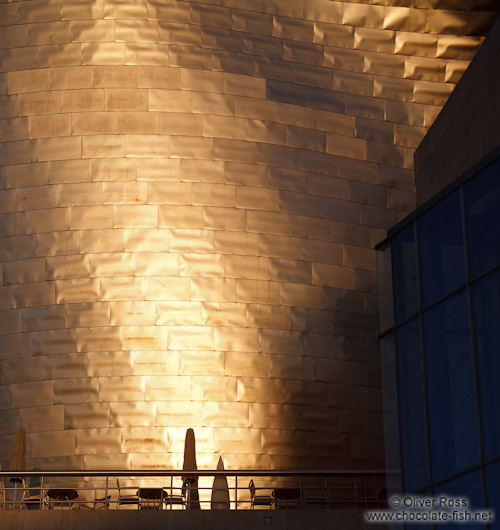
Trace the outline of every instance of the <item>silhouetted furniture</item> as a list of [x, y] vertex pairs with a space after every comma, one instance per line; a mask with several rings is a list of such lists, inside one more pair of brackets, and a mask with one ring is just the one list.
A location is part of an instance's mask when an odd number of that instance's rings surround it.
[[374, 489], [366, 485], [362, 488], [359, 487], [356, 481], [352, 481], [353, 492], [353, 496], [356, 508], [360, 507], [363, 508], [378, 508], [382, 503], [381, 495], [382, 489]]
[[252, 479], [249, 483], [249, 487], [251, 498], [251, 509], [254, 509], [255, 506], [267, 506], [272, 507], [274, 500], [271, 495], [257, 495], [256, 493], [257, 489]]
[[4, 484], [3, 479], [0, 479], [0, 507], [1, 509], [5, 509], [6, 505], [6, 497], [5, 488]]
[[[176, 505], [182, 506], [185, 510], [187, 508], [185, 499], [182, 493], [182, 489], [180, 488], [170, 488], [168, 489], [164, 489], [163, 502], [165, 505], [166, 509], [173, 509], [173, 506]], [[174, 492], [180, 490], [181, 491], [180, 495]]]
[[164, 491], [163, 488], [147, 487], [145, 488], [139, 488], [137, 491], [137, 495], [140, 501], [139, 506], [142, 509], [154, 508], [155, 509], [161, 509], [163, 506]]
[[67, 507], [71, 509], [74, 507], [72, 501], [78, 498], [78, 491], [74, 489], [70, 488], [52, 488], [47, 491], [47, 495], [49, 499], [49, 508], [51, 509], [56, 507], [63, 508]]
[[95, 497], [94, 500], [94, 509], [109, 509], [110, 504], [111, 500], [111, 495], [109, 495], [99, 498]]
[[183, 478], [183, 483], [182, 492], [186, 499], [186, 505], [187, 509], [200, 509], [199, 495], [198, 486], [198, 478], [191, 476], [187, 476]]
[[23, 496], [22, 500], [27, 509], [43, 509], [48, 507], [47, 500], [47, 496], [42, 493], [40, 479], [39, 477], [31, 477], [29, 486], [26, 486], [26, 483], [24, 479], [22, 479], [23, 491]]
[[9, 479], [10, 487], [11, 503], [12, 509], [21, 509], [22, 505], [21, 500], [18, 498], [23, 495], [24, 482], [22, 478], [16, 477], [12, 477]]
[[323, 507], [328, 507], [328, 484], [329, 486], [328, 479], [318, 486], [306, 486], [304, 489], [304, 501], [308, 509], [312, 505], [317, 505]]
[[282, 488], [275, 488], [273, 491], [274, 503], [276, 509], [287, 508], [298, 508], [301, 502], [300, 489], [298, 488], [280, 487]]
[[94, 497], [93, 501], [79, 503], [79, 508], [90, 509], [100, 510], [101, 509], [109, 509], [111, 501], [111, 495], [101, 497], [97, 497], [97, 490], [94, 490]]
[[140, 500], [138, 496], [133, 494], [122, 494], [123, 487], [121, 487], [118, 478], [117, 480], [118, 496], [117, 505], [118, 509], [121, 505], [135, 505], [139, 506]]

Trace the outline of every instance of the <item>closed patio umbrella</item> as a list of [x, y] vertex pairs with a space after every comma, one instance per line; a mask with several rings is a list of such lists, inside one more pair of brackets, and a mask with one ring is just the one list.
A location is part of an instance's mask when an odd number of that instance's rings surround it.
[[[5, 483], [4, 479], [0, 479], [0, 496], [1, 494], [0, 501], [0, 508], [5, 509], [5, 503], [6, 499], [5, 495], [5, 491], [4, 487]], [[2, 466], [0, 461], [0, 471], [2, 471]]]
[[[229, 509], [230, 507], [229, 489], [227, 480], [226, 476], [217, 475], [214, 479], [212, 490], [211, 503], [211, 510], [220, 509]], [[222, 457], [220, 456], [218, 461], [217, 470], [222, 471], [224, 470], [224, 467]]]
[[25, 429], [20, 426], [17, 431], [13, 447], [13, 452], [9, 467], [9, 470], [24, 470], [25, 466]]
[[[198, 486], [198, 479], [196, 475], [191, 475], [187, 474], [182, 476], [183, 482], [183, 492], [187, 492], [187, 509], [200, 509]], [[196, 457], [195, 437], [193, 429], [189, 428], [186, 433], [184, 453], [183, 470], [187, 470], [192, 471], [197, 470]]]
[[[13, 452], [9, 466], [9, 471], [20, 470], [24, 470], [25, 466], [25, 429], [20, 426], [17, 431], [13, 447]], [[22, 479], [18, 477], [12, 476], [9, 481], [14, 484], [17, 489], [17, 484], [22, 483]], [[18, 502], [17, 501], [17, 490], [14, 494], [14, 503]]]

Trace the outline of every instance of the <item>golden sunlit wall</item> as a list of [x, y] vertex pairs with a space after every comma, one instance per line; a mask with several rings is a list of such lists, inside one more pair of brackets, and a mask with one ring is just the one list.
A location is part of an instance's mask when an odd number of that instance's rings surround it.
[[27, 430], [27, 466], [46, 468], [179, 468], [187, 426], [195, 429], [199, 467], [214, 468], [221, 453], [228, 468], [377, 467], [384, 465], [378, 351], [376, 340], [377, 295], [374, 244], [385, 237], [385, 230], [414, 208], [413, 152], [472, 58], [499, 9], [495, 1], [383, 0], [347, 1], [311, 0], [57, 0], [1, 1], [0, 6], [0, 118], [0, 261], [0, 462], [7, 464], [17, 427]]

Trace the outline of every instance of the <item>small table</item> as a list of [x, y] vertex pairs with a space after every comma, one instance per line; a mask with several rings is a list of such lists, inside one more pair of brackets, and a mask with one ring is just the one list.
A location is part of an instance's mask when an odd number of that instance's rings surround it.
[[140, 488], [136, 493], [140, 500], [140, 505], [141, 509], [146, 508], [152, 508], [161, 509], [162, 505], [163, 499], [166, 495], [163, 488]]
[[[77, 499], [79, 495], [77, 490], [70, 488], [53, 488], [47, 491], [47, 496], [55, 503], [59, 504], [63, 506], [67, 503], [71, 508], [72, 506], [71, 500]], [[50, 509], [50, 503], [49, 506]]]
[[273, 491], [273, 495], [276, 509], [282, 508], [297, 507], [300, 503], [301, 500], [300, 495], [300, 488], [275, 488]]

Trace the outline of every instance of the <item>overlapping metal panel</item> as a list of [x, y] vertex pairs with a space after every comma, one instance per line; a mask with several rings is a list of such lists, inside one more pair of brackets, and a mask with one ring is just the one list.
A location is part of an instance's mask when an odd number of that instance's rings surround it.
[[226, 467], [377, 467], [384, 464], [378, 350], [376, 340], [377, 293], [373, 244], [414, 206], [413, 152], [468, 65], [499, 10], [496, 1], [441, 0], [207, 0], [203, 1], [31, 0], [0, 3], [0, 65], [0, 260], [0, 461], [8, 462], [15, 431], [19, 425], [26, 427], [28, 467], [180, 467], [185, 429], [192, 426], [196, 432], [199, 466], [214, 468], [221, 453]]

